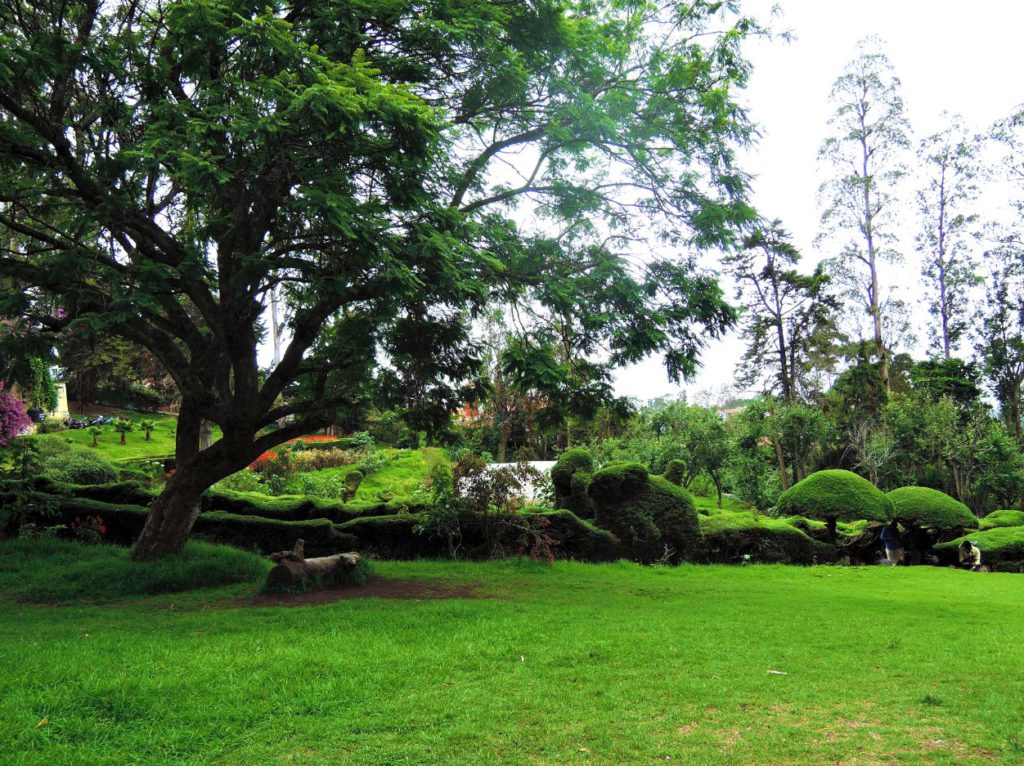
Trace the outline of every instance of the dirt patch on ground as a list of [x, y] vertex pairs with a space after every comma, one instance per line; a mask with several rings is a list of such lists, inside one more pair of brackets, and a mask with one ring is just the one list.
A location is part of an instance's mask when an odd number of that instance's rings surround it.
[[400, 580], [376, 576], [365, 586], [350, 585], [334, 586], [300, 593], [282, 594], [261, 594], [237, 600], [234, 605], [243, 606], [303, 606], [327, 604], [350, 599], [375, 598], [407, 600], [464, 599], [499, 598], [496, 594], [485, 591], [479, 582], [454, 583], [423, 580]]

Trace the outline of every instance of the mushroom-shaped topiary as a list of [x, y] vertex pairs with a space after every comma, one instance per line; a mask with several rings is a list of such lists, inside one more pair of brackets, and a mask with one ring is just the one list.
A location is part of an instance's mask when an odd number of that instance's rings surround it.
[[923, 531], [928, 529], [940, 532], [955, 532], [962, 535], [964, 528], [976, 528], [979, 522], [967, 506], [943, 492], [925, 487], [909, 486], [890, 491], [886, 496], [892, 501], [894, 510], [893, 517], [907, 528], [910, 542], [911, 563], [920, 563], [920, 549], [929, 545], [935, 540], [922, 541]]
[[1012, 510], [997, 510], [990, 513], [980, 520], [979, 527], [982, 531], [995, 528], [1024, 526], [1024, 511]]
[[670, 561], [693, 559], [699, 537], [699, 528], [693, 500], [687, 491], [670, 483], [660, 476], [651, 476], [642, 465], [634, 463], [610, 464], [593, 475], [588, 491], [589, 497], [593, 500], [597, 525], [612, 532], [620, 539], [631, 557], [642, 562], [651, 562], [663, 559], [668, 552]]
[[587, 495], [587, 491], [594, 469], [594, 461], [589, 451], [583, 448], [574, 448], [564, 451], [550, 471], [555, 491], [555, 508], [570, 510], [580, 518], [593, 518], [594, 514], [593, 504]]
[[816, 472], [796, 484], [781, 495], [776, 506], [778, 513], [784, 516], [800, 516], [827, 522], [830, 542], [835, 543], [835, 525], [839, 521], [867, 520], [885, 522], [891, 519], [893, 510], [892, 503], [886, 495], [865, 479], [849, 471], [837, 469]]

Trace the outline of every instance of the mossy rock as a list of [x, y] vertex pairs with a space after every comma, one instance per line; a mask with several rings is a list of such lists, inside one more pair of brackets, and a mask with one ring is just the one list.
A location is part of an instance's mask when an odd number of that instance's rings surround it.
[[934, 548], [942, 564], [955, 564], [958, 558], [957, 551], [960, 544], [965, 540], [969, 540], [981, 550], [982, 564], [991, 566], [999, 571], [1020, 571], [1024, 561], [1024, 526], [996, 527], [983, 531], [973, 532], [950, 541], [935, 545]]
[[594, 463], [591, 453], [584, 448], [572, 448], [562, 453], [551, 470], [551, 478], [555, 491], [555, 508], [568, 510], [581, 518], [594, 518], [594, 508], [587, 492], [594, 469]]
[[699, 536], [699, 529], [693, 499], [687, 491], [658, 476], [651, 476], [644, 466], [634, 463], [621, 463], [607, 466], [593, 475], [588, 492], [595, 506], [595, 524], [611, 532], [622, 542], [625, 554], [630, 558], [647, 563], [660, 560], [668, 549], [674, 551], [671, 556], [672, 561], [689, 560], [694, 556]]
[[967, 506], [943, 492], [926, 487], [908, 486], [889, 491], [887, 495], [893, 505], [893, 518], [906, 526], [920, 529], [953, 530], [959, 528], [976, 528], [979, 522]]
[[705, 563], [765, 563], [808, 564], [830, 561], [835, 558], [836, 550], [834, 546], [810, 537], [787, 520], [769, 518], [756, 513], [724, 511], [713, 515], [700, 517], [701, 542], [696, 559]]
[[891, 500], [867, 480], [849, 471], [838, 469], [817, 471], [781, 494], [776, 506], [777, 513], [784, 516], [800, 516], [821, 521], [846, 521], [865, 520], [887, 522], [892, 518], [893, 508]]
[[1002, 527], [1015, 527], [1024, 526], [1024, 511], [1012, 510], [997, 510], [990, 513], [981, 519], [979, 525], [979, 529], [983, 531], [990, 529]]

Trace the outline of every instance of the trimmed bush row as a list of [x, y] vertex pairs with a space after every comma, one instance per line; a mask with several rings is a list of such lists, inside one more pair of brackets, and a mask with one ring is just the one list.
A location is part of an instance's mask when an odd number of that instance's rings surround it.
[[[697, 560], [706, 563], [739, 563], [747, 561], [762, 563], [808, 564], [835, 560], [837, 550], [832, 545], [813, 539], [787, 520], [773, 519], [751, 512], [721, 512], [699, 518], [702, 542], [697, 551]], [[825, 525], [818, 522], [823, 530]]]
[[940, 558], [940, 563], [953, 564], [957, 562], [957, 549], [963, 541], [968, 539], [980, 549], [982, 554], [982, 563], [991, 566], [997, 571], [1024, 571], [1024, 526], [996, 527], [983, 531], [975, 532], [935, 546], [935, 550]]

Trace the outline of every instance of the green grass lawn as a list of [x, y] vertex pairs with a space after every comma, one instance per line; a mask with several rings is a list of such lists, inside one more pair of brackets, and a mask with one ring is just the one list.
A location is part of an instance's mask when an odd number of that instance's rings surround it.
[[[173, 416], [158, 414], [144, 415], [123, 413], [123, 416], [135, 423], [135, 430], [126, 435], [126, 445], [120, 445], [120, 435], [114, 429], [113, 425], [102, 426], [97, 448], [91, 448], [92, 436], [84, 429], [68, 430], [55, 434], [76, 449], [87, 449], [110, 461], [119, 461], [153, 457], [173, 456], [175, 449], [175, 433], [176, 420]], [[144, 432], [139, 428], [139, 422], [145, 419], [153, 420], [156, 426], [151, 435], [150, 441], [146, 441]]]
[[681, 567], [672, 569], [619, 565], [418, 563], [376, 563], [383, 576], [470, 584], [482, 598], [431, 600], [353, 600], [313, 607], [253, 607], [234, 604], [252, 585], [147, 597], [112, 605], [40, 606], [0, 601], [0, 750], [9, 764], [752, 764], [1018, 764], [1024, 759], [1024, 618], [1021, 577], [930, 568]]

